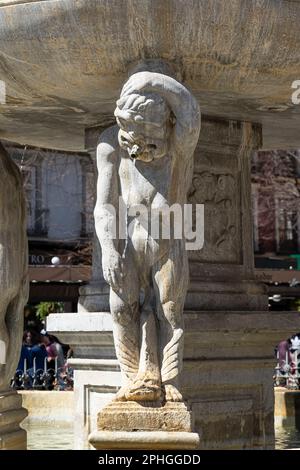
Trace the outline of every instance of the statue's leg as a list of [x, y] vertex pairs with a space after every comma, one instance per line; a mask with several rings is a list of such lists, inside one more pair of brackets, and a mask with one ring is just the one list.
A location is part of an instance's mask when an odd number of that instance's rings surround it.
[[151, 295], [152, 289], [149, 288], [141, 308], [140, 331], [140, 357], [138, 373], [125, 397], [129, 400], [140, 401], [156, 401], [162, 399], [161, 381], [159, 364], [158, 351], [157, 322], [156, 317], [151, 300]]
[[182, 397], [178, 389], [178, 377], [182, 367], [183, 351], [183, 310], [185, 298], [189, 280], [188, 265], [187, 255], [184, 246], [184, 241], [180, 240], [175, 240], [170, 247], [168, 255], [161, 259], [157, 264], [153, 273], [153, 279], [157, 303], [157, 314], [159, 322], [160, 353], [161, 357], [161, 375], [162, 381], [165, 391], [165, 397], [167, 401], [181, 401]]
[[[139, 318], [139, 298], [137, 289], [134, 285], [131, 290], [130, 300], [124, 291], [124, 295], [117, 293], [112, 289], [110, 289], [110, 308], [113, 320], [113, 331], [116, 354], [120, 365], [122, 378], [122, 386], [116, 396], [116, 400], [126, 400], [126, 391], [138, 373], [139, 363], [139, 337], [140, 333]], [[135, 296], [134, 294], [133, 290], [136, 290]]]

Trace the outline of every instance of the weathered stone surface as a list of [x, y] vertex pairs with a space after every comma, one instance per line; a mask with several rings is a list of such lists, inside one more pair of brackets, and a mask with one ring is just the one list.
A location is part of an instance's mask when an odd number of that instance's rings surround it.
[[[119, 365], [116, 359], [102, 360], [104, 359], [74, 359], [70, 360], [70, 366], [74, 369], [74, 401], [75, 405], [74, 414], [74, 441], [75, 449], [84, 449], [89, 448], [88, 436], [92, 431], [97, 429], [97, 418], [99, 411], [112, 401], [121, 384], [121, 377]], [[111, 345], [113, 348], [113, 340], [111, 334]]]
[[168, 402], [163, 405], [159, 405], [155, 403], [146, 403], [142, 404], [137, 402], [112, 402], [103, 409], [98, 415], [98, 430], [119, 431], [153, 431], [158, 430], [172, 432], [192, 432], [192, 418], [191, 413], [184, 403], [176, 403]]
[[[88, 312], [109, 312], [109, 286], [104, 280], [102, 269], [102, 258], [101, 247], [95, 230], [93, 235], [92, 258], [92, 275], [88, 284], [80, 287], [79, 292], [78, 306], [77, 309], [79, 313]], [[88, 142], [86, 142], [86, 148], [89, 152], [94, 164], [95, 175], [94, 180], [94, 197], [96, 201], [97, 184], [96, 148], [98, 143], [100, 133], [99, 132], [92, 148], [88, 148]], [[86, 139], [87, 139], [89, 132], [86, 130]]]
[[21, 176], [18, 168], [9, 157], [4, 149], [0, 144], [0, 247], [0, 297], [1, 301], [0, 308], [0, 449], [26, 449], [26, 432], [20, 429], [19, 424], [28, 413], [21, 407], [21, 398], [14, 392], [8, 392], [10, 381], [14, 374], [19, 357], [22, 340], [23, 324], [23, 309], [28, 296], [27, 262], [26, 211]]
[[99, 311], [104, 312], [109, 311], [109, 288], [106, 282], [102, 280], [103, 281], [94, 280], [92, 279], [88, 284], [79, 288], [79, 294], [80, 294], [78, 302], [78, 313], [99, 312]]
[[283, 387], [276, 387], [274, 391], [275, 393], [274, 414], [275, 424], [285, 427], [285, 426], [289, 427], [290, 426], [296, 427], [296, 429], [300, 430], [300, 390], [289, 390]]
[[[194, 432], [201, 433], [200, 449], [262, 449], [274, 447], [274, 418], [273, 373], [276, 362], [274, 355], [274, 346], [284, 337], [289, 337], [295, 330], [300, 330], [300, 314], [293, 312], [276, 312], [220, 311], [184, 312], [185, 324], [185, 340], [183, 372], [182, 376], [183, 394], [190, 404], [195, 420]], [[84, 329], [80, 335], [75, 332], [64, 333], [66, 322], [60, 331], [82, 355], [82, 359], [71, 359], [71, 365], [75, 371], [75, 440], [77, 449], [88, 448], [88, 434], [97, 430], [97, 414], [109, 404], [121, 383], [121, 378], [117, 360], [114, 353], [108, 361], [100, 358], [109, 351], [113, 351], [112, 327], [108, 314], [102, 314], [106, 320], [103, 324], [103, 337], [100, 330], [93, 332], [93, 355], [99, 359], [84, 358], [84, 341], [88, 344], [88, 336]], [[87, 321], [91, 328], [101, 328], [95, 313], [93, 322]], [[75, 314], [70, 316], [70, 327], [76, 330], [76, 324], [74, 320]], [[59, 314], [55, 325], [59, 326]]]
[[22, 406], [22, 398], [14, 391], [9, 391], [4, 393], [0, 393], [0, 450], [26, 450], [26, 432], [20, 428], [20, 424], [27, 415], [27, 411]]
[[[185, 302], [185, 310], [236, 310], [268, 310], [267, 296], [263, 285], [255, 281], [254, 274], [252, 231], [250, 172], [249, 164], [251, 153], [261, 146], [261, 127], [256, 124], [245, 123], [202, 117], [200, 137], [194, 155], [194, 167], [193, 178], [188, 193], [188, 201], [193, 204], [204, 204], [204, 245], [202, 249], [189, 251], [189, 261], [190, 281]], [[85, 298], [91, 300], [86, 304], [94, 311], [107, 311], [109, 307], [109, 289], [99, 268], [95, 265], [92, 272], [97, 273], [98, 284], [92, 280], [92, 286], [84, 286]], [[95, 148], [99, 140], [99, 135], [104, 130], [100, 127], [86, 129], [87, 148]], [[100, 259], [96, 250], [95, 264]], [[199, 174], [205, 180], [199, 179]], [[229, 180], [232, 184], [228, 187]]]
[[[143, 71], [132, 74], [123, 87], [115, 112], [117, 125], [108, 129], [101, 135], [97, 150], [98, 181], [97, 186], [97, 201], [95, 209], [95, 224], [102, 251], [102, 265], [104, 278], [110, 286], [110, 308], [113, 320], [115, 346], [123, 378], [123, 386], [117, 395], [117, 400], [142, 401], [160, 401], [163, 397], [168, 401], [182, 401], [178, 386], [178, 376], [181, 369], [183, 342], [183, 324], [182, 313], [188, 282], [188, 265], [186, 249], [184, 218], [184, 207], [193, 172], [193, 153], [198, 140], [200, 128], [200, 109], [195, 99], [187, 89], [176, 80], [162, 73]], [[181, 219], [179, 223], [180, 236], [174, 236], [170, 219], [167, 228], [169, 236], [162, 236], [164, 211], [170, 212], [170, 207], [176, 204], [180, 211]], [[158, 71], [169, 68], [160, 62], [155, 65]], [[152, 230], [155, 219], [158, 228], [155, 236]]]
[[87, 358], [91, 359], [98, 358], [115, 358], [115, 349], [113, 343], [112, 327], [113, 325], [110, 313], [102, 312], [79, 313], [51, 314], [47, 319], [47, 331], [57, 335], [65, 344], [69, 344], [72, 348], [76, 358]]
[[185, 304], [185, 310], [205, 311], [210, 310], [233, 311], [244, 310], [259, 311], [268, 309], [268, 301], [263, 285], [255, 282], [252, 231], [250, 162], [252, 153], [261, 145], [261, 126], [253, 123], [205, 118], [202, 122], [201, 133], [194, 156], [194, 170], [192, 182], [189, 191], [188, 201], [193, 204], [204, 204], [204, 245], [202, 249], [189, 252], [190, 284]]
[[28, 423], [46, 422], [51, 423], [58, 427], [59, 423], [74, 422], [74, 391], [64, 391], [64, 392], [53, 390], [49, 391], [43, 390], [20, 390], [16, 393], [22, 397], [22, 406], [28, 411], [28, 416], [25, 421], [26, 425]]
[[102, 431], [94, 431], [89, 437], [90, 444], [97, 450], [123, 450], [127, 449], [134, 450], [177, 450], [198, 449], [200, 441], [198, 434], [189, 432], [169, 432], [163, 431], [145, 432]]
[[23, 192], [22, 179], [18, 168], [8, 155], [2, 146], [0, 146], [0, 214], [1, 218], [0, 233], [0, 297], [1, 301], [0, 308], [0, 390], [7, 390], [11, 379], [15, 371], [21, 347], [23, 327], [23, 308], [27, 300], [28, 294], [27, 265], [28, 261], [27, 254], [26, 215], [25, 201]]
[[[126, 80], [127, 65], [145, 58], [163, 58], [174, 63], [186, 83], [201, 103], [204, 114], [226, 118], [264, 123], [264, 145], [268, 148], [299, 148], [299, 125], [300, 107], [291, 103], [292, 81], [299, 80], [300, 6], [298, 1], [242, 0], [231, 2], [215, 0], [184, 1], [168, 0], [161, 2], [150, 0], [128, 0], [125, 5], [119, 1], [104, 0], [90, 1], [82, 0], [30, 1], [19, 0], [16, 5], [0, 7], [0, 27], [1, 57], [0, 79], [7, 82], [7, 103], [1, 107], [0, 125], [2, 138], [43, 147], [83, 151], [84, 127], [97, 124], [111, 125], [114, 105], [122, 83]], [[4, 0], [3, 5], [8, 5], [16, 0]]]
[[[201, 432], [201, 449], [265, 449], [274, 447], [274, 419], [273, 372], [275, 364], [274, 347], [282, 337], [287, 337], [300, 327], [300, 315], [292, 312], [266, 312], [266, 295], [254, 279], [251, 231], [251, 220], [249, 155], [260, 139], [260, 127], [209, 119], [203, 121], [201, 135], [195, 154], [195, 174], [208, 172], [218, 183], [219, 175], [233, 175], [235, 192], [229, 200], [226, 215], [235, 225], [237, 232], [236, 240], [239, 245], [233, 247], [233, 254], [228, 253], [229, 246], [227, 242], [217, 250], [213, 245], [214, 232], [208, 232], [210, 244], [198, 253], [194, 253], [189, 262], [191, 280], [184, 313], [185, 331], [184, 363], [182, 376], [183, 394], [190, 404], [195, 420], [195, 432]], [[78, 385], [76, 391], [78, 397], [77, 428], [82, 444], [87, 438], [89, 430], [95, 431], [97, 426], [93, 412], [105, 407], [111, 399], [116, 387], [122, 385], [116, 361], [114, 370], [111, 358], [109, 373], [107, 364], [100, 360], [103, 351], [104, 339], [99, 332], [93, 336], [95, 341], [99, 341], [99, 362], [83, 359], [74, 366]], [[218, 209], [220, 193], [211, 199]], [[196, 196], [201, 203], [202, 194], [199, 186]], [[79, 407], [85, 412], [80, 423]], [[105, 341], [105, 355], [110, 348]], [[109, 327], [105, 331], [106, 342]], [[223, 212], [216, 210], [217, 217]], [[206, 193], [204, 200], [212, 195]], [[97, 351], [96, 344], [93, 351]]]

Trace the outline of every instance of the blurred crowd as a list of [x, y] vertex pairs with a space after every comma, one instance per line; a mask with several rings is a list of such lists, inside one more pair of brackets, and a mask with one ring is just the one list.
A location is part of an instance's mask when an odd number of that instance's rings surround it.
[[72, 381], [68, 380], [69, 374], [67, 361], [72, 355], [72, 351], [68, 345], [61, 343], [57, 337], [48, 333], [44, 329], [39, 332], [33, 329], [26, 329], [24, 332], [20, 356], [15, 376], [12, 381], [12, 387], [17, 388], [37, 388], [50, 390], [55, 388], [63, 390], [72, 388]]

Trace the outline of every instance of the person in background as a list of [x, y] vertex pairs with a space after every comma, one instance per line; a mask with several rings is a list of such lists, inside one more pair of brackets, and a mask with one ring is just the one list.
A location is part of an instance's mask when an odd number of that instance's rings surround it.
[[31, 369], [33, 365], [32, 358], [32, 348], [37, 344], [39, 339], [39, 335], [33, 330], [29, 329], [26, 329], [23, 334], [23, 337], [20, 357], [19, 362], [17, 368], [18, 371], [24, 372], [26, 368], [26, 370]]
[[36, 314], [35, 310], [28, 305], [26, 305], [24, 309], [24, 323], [25, 329], [28, 329], [32, 331], [36, 331], [38, 334], [40, 331], [42, 327], [43, 329], [43, 324], [40, 319], [36, 316]]
[[291, 374], [295, 373], [299, 363], [300, 339], [300, 333], [298, 333], [285, 340], [281, 341], [275, 349], [275, 354], [277, 355], [279, 367], [280, 372], [284, 374], [288, 372]]
[[65, 364], [65, 362], [63, 350], [62, 346], [58, 339], [54, 336], [47, 333], [46, 331], [42, 330], [41, 333], [42, 341], [45, 346], [47, 352], [48, 358], [48, 369], [55, 369], [55, 360], [57, 360], [57, 368], [63, 368]]
[[290, 344], [289, 340], [282, 340], [278, 345], [276, 349], [276, 351], [278, 355], [278, 361], [280, 369], [280, 371], [284, 373], [289, 369], [287, 368], [293, 366], [293, 360], [292, 355], [290, 349]]
[[36, 344], [32, 347], [31, 351], [32, 361], [32, 365], [33, 373], [34, 373], [38, 370], [44, 370], [45, 368], [45, 361], [48, 357], [47, 351], [45, 346], [42, 340], [42, 337], [39, 333], [37, 336], [38, 340]]

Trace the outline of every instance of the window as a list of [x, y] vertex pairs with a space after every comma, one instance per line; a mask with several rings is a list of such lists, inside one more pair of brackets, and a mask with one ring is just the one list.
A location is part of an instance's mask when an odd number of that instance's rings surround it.
[[29, 234], [33, 234], [35, 230], [36, 208], [36, 169], [34, 166], [28, 167], [30, 166], [22, 166], [22, 173], [25, 191], [27, 211], [27, 230]]
[[294, 253], [298, 251], [297, 228], [298, 216], [297, 211], [297, 207], [296, 202], [294, 198], [281, 198], [276, 200], [276, 239], [277, 251], [281, 253]]

